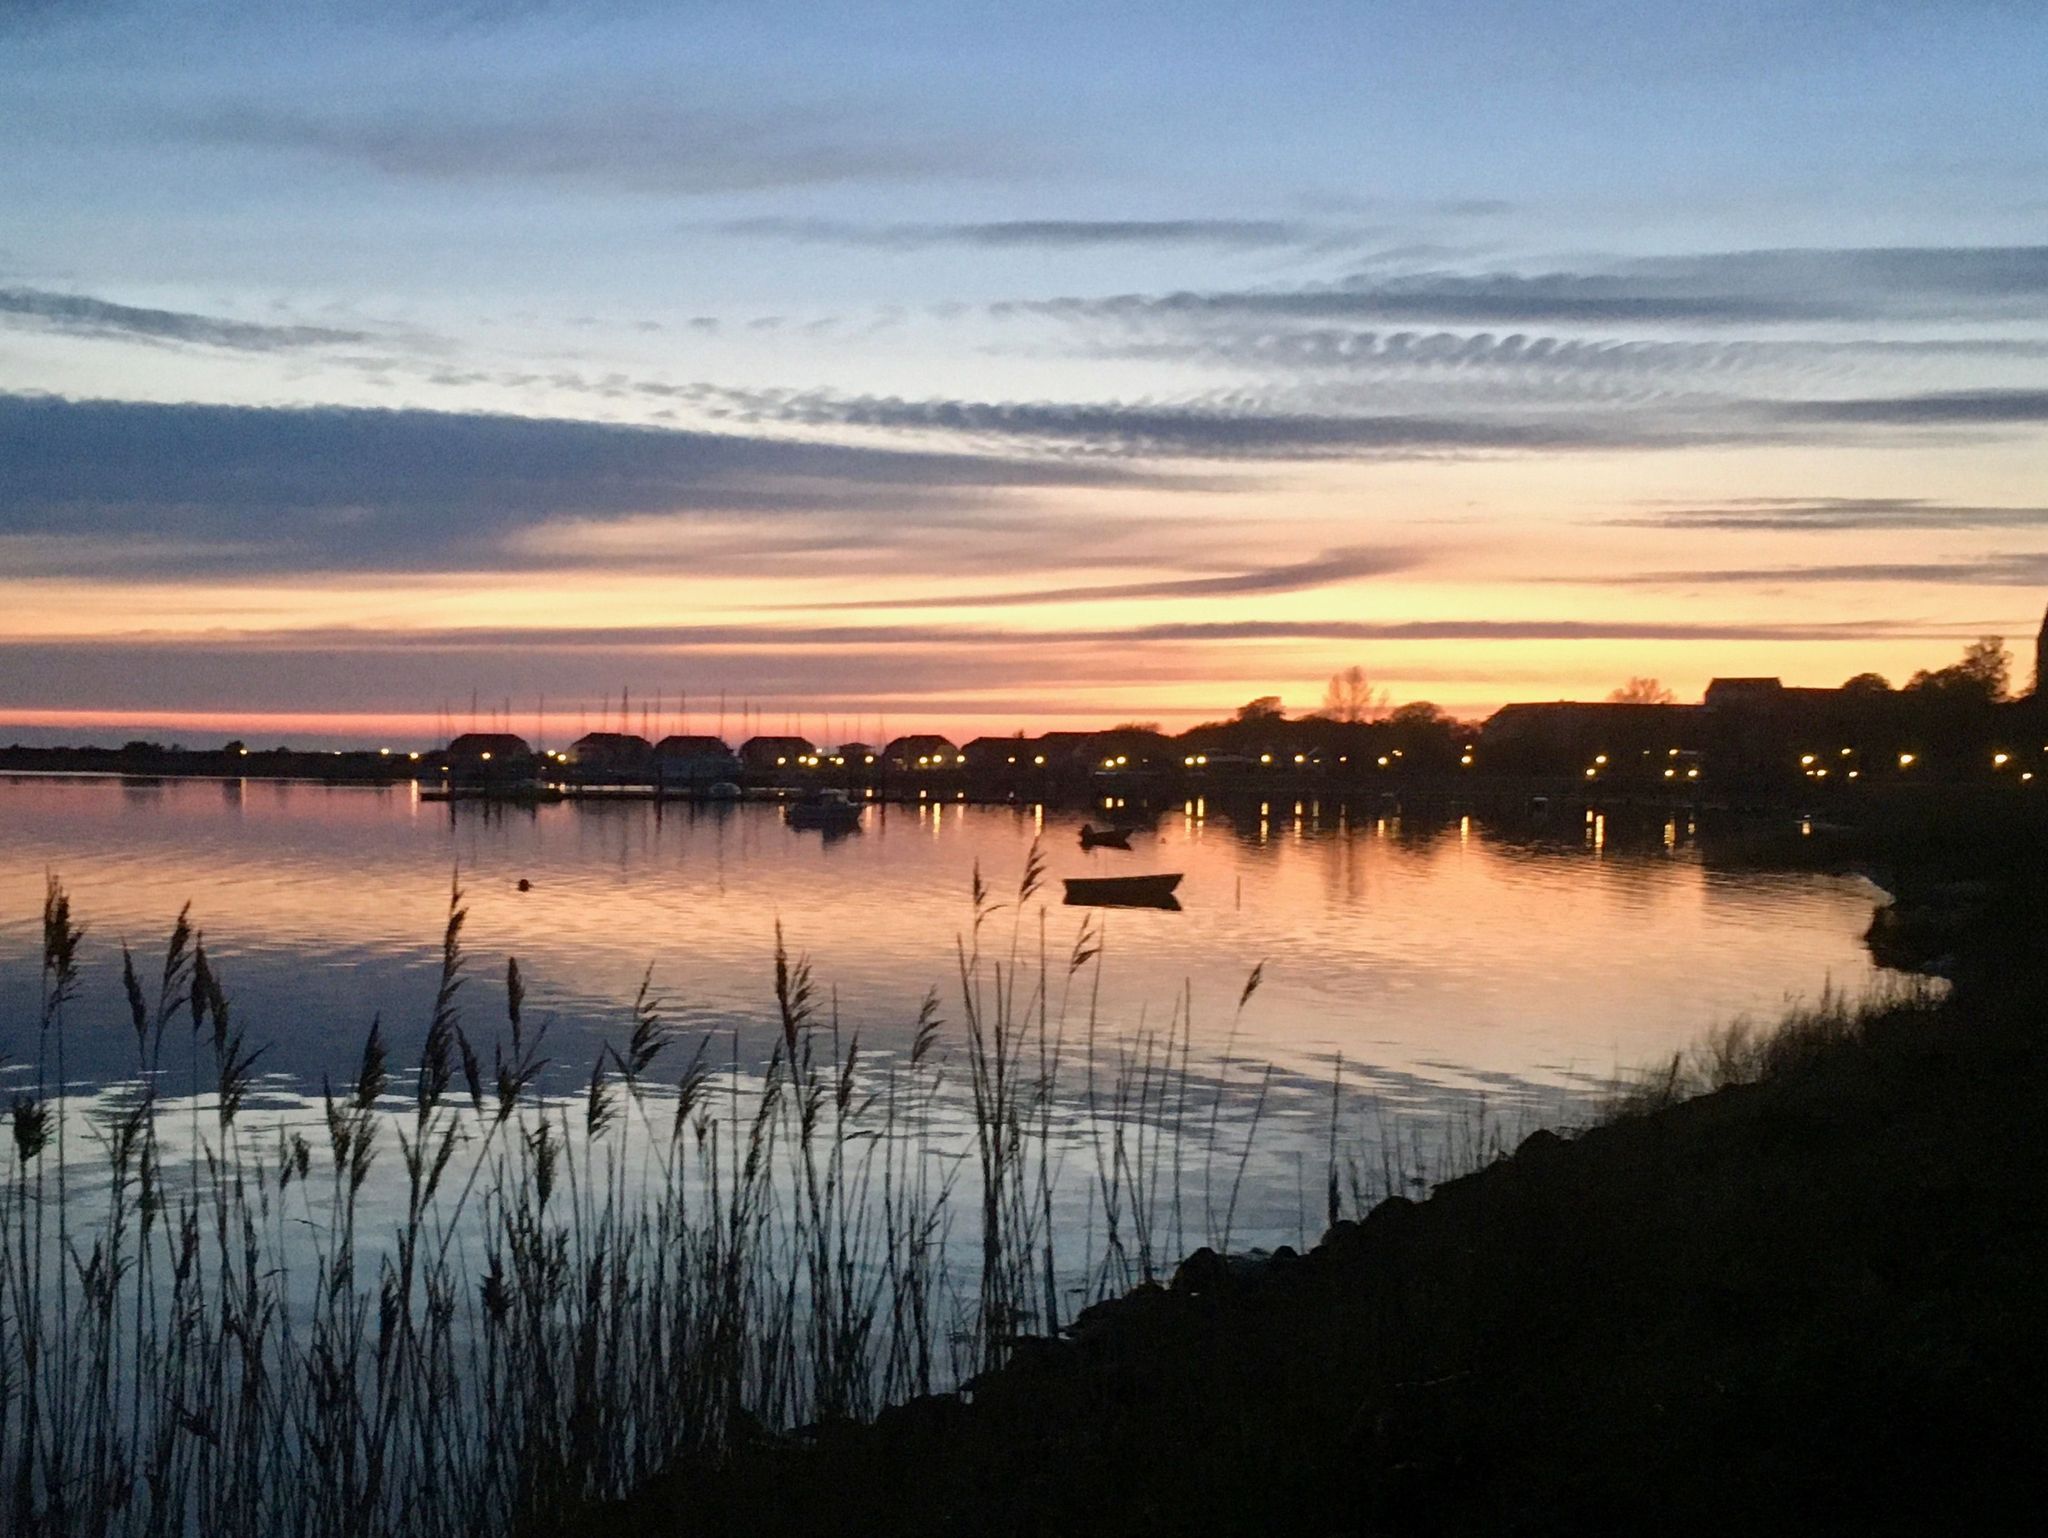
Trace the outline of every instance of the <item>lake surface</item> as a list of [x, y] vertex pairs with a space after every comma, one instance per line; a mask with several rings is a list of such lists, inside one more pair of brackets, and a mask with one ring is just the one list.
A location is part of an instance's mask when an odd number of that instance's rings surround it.
[[[1862, 988], [1875, 972], [1859, 940], [1878, 894], [1863, 881], [1718, 867], [1690, 825], [1560, 817], [1510, 828], [1459, 817], [1425, 824], [1308, 802], [1173, 807], [1127, 853], [1078, 849], [1079, 812], [965, 805], [869, 807], [861, 832], [832, 840], [785, 826], [780, 807], [577, 803], [518, 810], [421, 802], [411, 787], [364, 789], [260, 781], [137, 783], [23, 777], [0, 781], [0, 1052], [18, 1065], [33, 1052], [40, 908], [47, 875], [60, 877], [87, 932], [68, 1070], [76, 1089], [124, 1078], [132, 1061], [119, 982], [119, 942], [135, 947], [145, 977], [180, 906], [188, 902], [252, 1041], [265, 1043], [269, 1090], [287, 1095], [351, 1073], [367, 1023], [380, 1014], [401, 1064], [414, 1052], [429, 1015], [450, 883], [458, 873], [469, 909], [469, 1020], [486, 1037], [502, 1009], [504, 957], [516, 955], [530, 987], [529, 1014], [551, 1013], [553, 1072], [564, 1089], [583, 1075], [604, 1041], [623, 1041], [643, 974], [680, 1030], [737, 1031], [742, 1059], [764, 1059], [774, 1035], [773, 956], [778, 922], [790, 952], [809, 956], [823, 999], [871, 1053], [907, 1050], [921, 999], [934, 988], [945, 1020], [960, 1021], [955, 944], [971, 924], [970, 888], [977, 866], [1001, 908], [981, 928], [984, 949], [1009, 950], [1014, 925], [1034, 969], [1042, 933], [1056, 990], [1081, 922], [1099, 924], [1103, 949], [1095, 1007], [1100, 1038], [1134, 1040], [1191, 1004], [1193, 1057], [1274, 1064], [1279, 1085], [1311, 1099], [1341, 1054], [1347, 1085], [1421, 1113], [1472, 1102], [1539, 1115], [1740, 1015], [1774, 1016], [1788, 998]], [[1182, 871], [1181, 912], [1075, 909], [1059, 903], [1060, 876]], [[1035, 839], [1044, 852], [1048, 888], [1017, 921], [1016, 887]], [[1232, 1025], [1247, 974], [1262, 965], [1262, 984]]]

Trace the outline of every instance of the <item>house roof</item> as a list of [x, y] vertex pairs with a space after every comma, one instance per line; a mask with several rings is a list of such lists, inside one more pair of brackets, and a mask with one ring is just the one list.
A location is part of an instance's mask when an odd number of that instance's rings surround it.
[[480, 755], [487, 752], [497, 756], [511, 756], [530, 755], [532, 750], [523, 738], [509, 733], [483, 733], [473, 732], [458, 735], [449, 743], [447, 751], [454, 756]]
[[715, 736], [696, 734], [671, 734], [657, 743], [654, 750], [658, 756], [670, 757], [693, 756], [731, 756], [731, 750], [723, 740]]

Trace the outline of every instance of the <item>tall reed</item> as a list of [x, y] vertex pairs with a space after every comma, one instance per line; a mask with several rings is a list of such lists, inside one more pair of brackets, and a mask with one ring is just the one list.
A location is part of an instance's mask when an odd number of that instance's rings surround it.
[[[533, 1019], [518, 962], [505, 962], [495, 1030], [480, 1034], [460, 886], [451, 890], [419, 1060], [395, 1071], [382, 1019], [372, 1019], [346, 1078], [323, 1084], [310, 1115], [262, 1107], [262, 1060], [188, 911], [177, 916], [157, 970], [120, 951], [133, 1070], [117, 1088], [86, 1096], [65, 1079], [79, 993], [84, 936], [57, 881], [46, 892], [33, 1064], [24, 1066], [0, 1163], [0, 1457], [8, 1531], [24, 1535], [495, 1535], [628, 1488], [680, 1455], [705, 1455], [961, 1384], [1003, 1361], [1020, 1336], [1060, 1329], [1086, 1303], [1161, 1277], [1193, 1238], [1227, 1250], [1237, 1233], [1253, 1144], [1270, 1112], [1273, 1069], [1246, 1086], [1232, 1046], [1215, 1069], [1196, 1070], [1192, 996], [1184, 989], [1163, 1024], [1111, 1030], [1101, 1016], [1102, 925], [1088, 918], [1063, 953], [1053, 951], [1037, 850], [1000, 900], [976, 871], [957, 961], [957, 1021], [929, 994], [895, 1051], [872, 1052], [776, 931], [773, 1041], [756, 1069], [733, 1034], [677, 1040], [649, 975], [575, 1094], [549, 1093], [548, 1022]], [[1333, 1093], [1325, 1185], [1334, 1218], [1342, 1176], [1357, 1207], [1404, 1182], [1392, 1144], [1376, 1190], [1344, 1138]], [[1241, 1018], [1264, 975], [1255, 969], [1236, 1003]]]

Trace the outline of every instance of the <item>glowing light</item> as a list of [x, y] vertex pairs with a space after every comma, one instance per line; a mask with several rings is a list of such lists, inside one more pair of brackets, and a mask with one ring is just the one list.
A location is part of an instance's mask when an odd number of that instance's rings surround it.
[[489, 751], [483, 751], [480, 756], [482, 760], [487, 761], [492, 758], [492, 753]]
[[1293, 760], [1296, 764], [1302, 764], [1306, 762], [1306, 755], [1298, 753], [1294, 755]]
[[1460, 763], [1465, 766], [1470, 766], [1474, 761], [1473, 755], [1468, 752], [1461, 756]]
[[1382, 755], [1377, 758], [1378, 767], [1387, 767], [1390, 762], [1389, 757]]
[[1035, 766], [1043, 766], [1046, 760], [1044, 755], [1035, 755], [1033, 761]]
[[1271, 753], [1262, 753], [1259, 761], [1263, 764], [1269, 764], [1273, 761]]
[[2000, 751], [1993, 754], [1993, 763], [1994, 767], [2002, 767], [2010, 760], [2010, 756], [2007, 752]]
[[1595, 756], [1594, 762], [1596, 765], [1603, 766], [1607, 764], [1608, 760], [1608, 755], [1602, 753]]
[[1815, 762], [1815, 755], [1810, 753], [1802, 755], [1800, 761], [1803, 766], [1812, 766]]
[[1917, 755], [1911, 752], [1901, 752], [1898, 756], [1898, 763], [1900, 768], [1910, 768], [1916, 761]]
[[1598, 770], [1594, 767], [1588, 767], [1585, 771], [1586, 778], [1593, 778], [1597, 777]]

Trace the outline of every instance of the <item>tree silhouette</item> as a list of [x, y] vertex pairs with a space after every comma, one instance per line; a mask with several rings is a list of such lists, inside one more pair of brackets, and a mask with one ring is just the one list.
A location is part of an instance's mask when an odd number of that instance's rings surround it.
[[1366, 671], [1355, 664], [1332, 675], [1325, 690], [1321, 714], [1329, 720], [1352, 724], [1376, 720], [1386, 712], [1389, 694], [1384, 688], [1375, 689]]
[[1269, 695], [1258, 697], [1239, 707], [1233, 718], [1235, 722], [1246, 724], [1279, 722], [1285, 718], [1281, 697]]
[[1966, 647], [1961, 661], [1944, 668], [1916, 672], [1905, 687], [1909, 693], [1996, 702], [2007, 698], [2010, 686], [2011, 658], [2002, 640], [1996, 637], [1984, 637]]
[[1654, 677], [1631, 676], [1625, 683], [1611, 692], [1607, 698], [1610, 703], [1664, 705], [1675, 704], [1675, 694]]

